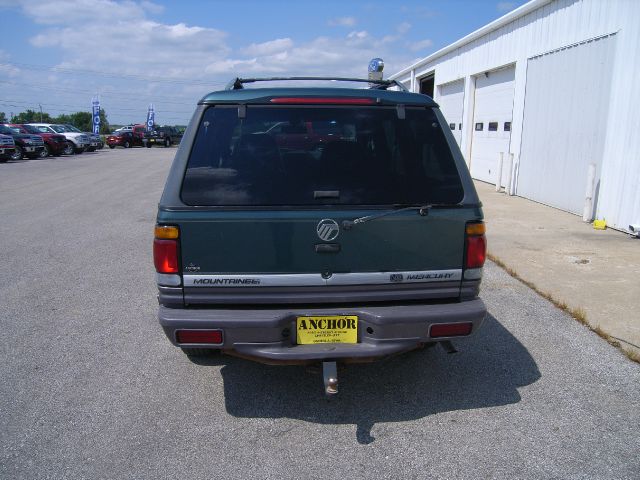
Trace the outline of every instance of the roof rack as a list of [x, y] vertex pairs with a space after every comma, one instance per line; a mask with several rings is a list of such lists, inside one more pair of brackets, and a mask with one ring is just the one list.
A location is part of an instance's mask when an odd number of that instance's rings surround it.
[[396, 80], [374, 80], [358, 78], [332, 77], [281, 77], [259, 78], [241, 78], [237, 77], [230, 82], [226, 87], [226, 90], [234, 90], [243, 89], [245, 83], [263, 82], [272, 81], [333, 81], [356, 82], [369, 83], [371, 88], [385, 90], [392, 86], [397, 86], [403, 91], [407, 92], [408, 90], [402, 83]]

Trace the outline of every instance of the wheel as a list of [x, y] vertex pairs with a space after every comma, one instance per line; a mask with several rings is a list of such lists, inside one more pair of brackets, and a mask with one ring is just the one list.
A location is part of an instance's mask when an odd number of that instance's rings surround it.
[[110, 150], [111, 149], [114, 149], [115, 147], [115, 145], [109, 145]]
[[21, 160], [23, 157], [24, 153], [23, 148], [17, 145], [16, 144], [14, 153], [10, 156], [11, 160]]
[[41, 158], [45, 158], [51, 155], [51, 150], [50, 148], [46, 143], [43, 150], [39, 152], [39, 157]]
[[129, 141], [125, 141], [124, 146], [123, 144], [124, 148], [130, 148], [131, 146], [130, 142]]
[[85, 150], [84, 146], [83, 148], [74, 148], [74, 153], [76, 154], [80, 154], [84, 152]]
[[171, 142], [170, 138], [166, 138], [164, 142], [164, 146], [166, 147], [170, 147], [171, 146]]
[[146, 142], [146, 146], [147, 148], [151, 148], [152, 146], [150, 142]]
[[65, 155], [72, 155], [74, 152], [74, 146], [72, 142], [66, 142], [65, 148], [64, 149], [62, 153]]
[[87, 150], [89, 152], [94, 152], [96, 149], [96, 147], [88, 147]]
[[215, 355], [219, 351], [215, 349], [199, 348], [180, 348], [187, 356], [194, 357], [206, 357]]

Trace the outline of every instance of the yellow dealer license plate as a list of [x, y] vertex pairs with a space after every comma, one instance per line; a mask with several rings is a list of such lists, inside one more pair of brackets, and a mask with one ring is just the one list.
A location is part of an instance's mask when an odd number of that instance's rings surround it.
[[302, 316], [297, 318], [296, 324], [297, 336], [297, 344], [303, 344], [338, 343], [357, 343], [357, 332], [358, 316]]

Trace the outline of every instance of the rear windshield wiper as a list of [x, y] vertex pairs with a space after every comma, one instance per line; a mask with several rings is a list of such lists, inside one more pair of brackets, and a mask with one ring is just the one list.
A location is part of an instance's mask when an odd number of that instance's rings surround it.
[[[427, 216], [430, 209], [434, 207], [449, 207], [458, 206], [458, 204], [427, 204], [423, 205], [413, 205], [400, 208], [396, 208], [379, 213], [361, 217], [351, 220], [344, 220], [342, 223], [342, 228], [347, 231], [357, 224], [361, 224], [376, 219], [406, 211], [413, 210], [417, 210], [420, 216]], [[401, 207], [399, 205], [395, 207]]]

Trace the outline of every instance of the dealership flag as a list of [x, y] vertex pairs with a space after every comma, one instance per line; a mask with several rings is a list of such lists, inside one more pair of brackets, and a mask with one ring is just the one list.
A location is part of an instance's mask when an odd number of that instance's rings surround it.
[[99, 99], [97, 96], [92, 99], [92, 107], [93, 129], [93, 133], [98, 134], [100, 129], [100, 104]]
[[149, 106], [147, 116], [146, 127], [147, 125], [147, 130], [150, 131], [153, 129], [155, 118], [155, 113], [153, 104], [149, 104]]

